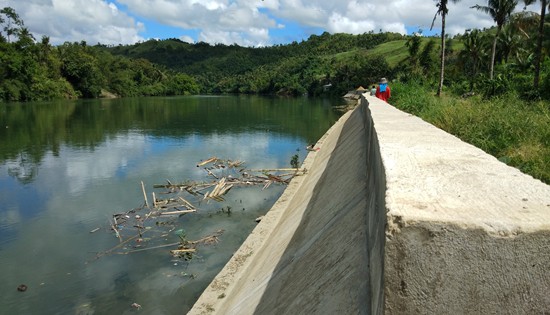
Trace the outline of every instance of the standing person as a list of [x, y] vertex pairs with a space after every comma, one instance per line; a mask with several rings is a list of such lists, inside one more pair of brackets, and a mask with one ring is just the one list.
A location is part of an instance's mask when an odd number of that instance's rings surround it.
[[391, 96], [391, 90], [389, 86], [388, 87], [388, 82], [386, 78], [381, 78], [378, 88], [376, 90], [376, 94], [375, 92], [376, 97], [382, 100], [387, 102], [387, 101]]
[[376, 94], [376, 90], [377, 90], [375, 85], [373, 85], [371, 89], [370, 94], [371, 96], [375, 96]]

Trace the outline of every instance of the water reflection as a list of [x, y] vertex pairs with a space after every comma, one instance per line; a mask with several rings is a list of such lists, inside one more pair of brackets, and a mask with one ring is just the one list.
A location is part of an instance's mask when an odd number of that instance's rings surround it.
[[[306, 154], [304, 147], [319, 138], [337, 118], [326, 102], [303, 99], [294, 100], [268, 99], [252, 97], [191, 97], [187, 98], [167, 98], [0, 105], [0, 132], [0, 268], [4, 271], [0, 286], [0, 313], [13, 314], [130, 314], [136, 311], [129, 306], [134, 302], [142, 305], [142, 313], [172, 314], [186, 311], [256, 224], [254, 219], [268, 210], [285, 187], [275, 185], [263, 191], [257, 186], [232, 190], [224, 203], [202, 202], [196, 214], [183, 216], [177, 219], [176, 227], [184, 230], [189, 240], [198, 239], [221, 229], [226, 230], [217, 245], [201, 247], [198, 254], [190, 261], [172, 258], [166, 248], [125, 255], [112, 255], [94, 259], [96, 254], [120, 243], [107, 226], [112, 214], [141, 206], [143, 199], [140, 182], [144, 181], [148, 194], [153, 191], [152, 184], [205, 179], [205, 170], [196, 167], [197, 162], [210, 156], [245, 161], [248, 168], [271, 168], [288, 167], [291, 157], [296, 153], [302, 161]], [[161, 241], [177, 242], [179, 237], [170, 231]], [[17, 292], [16, 287], [23, 282], [30, 288], [24, 293]], [[224, 207], [231, 207], [231, 214], [220, 210]], [[99, 227], [99, 232], [89, 232]]]

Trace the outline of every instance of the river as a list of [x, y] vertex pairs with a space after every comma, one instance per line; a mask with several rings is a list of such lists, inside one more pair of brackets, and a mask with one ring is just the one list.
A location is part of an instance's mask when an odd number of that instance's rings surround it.
[[[190, 309], [200, 294], [256, 225], [256, 218], [266, 213], [285, 188], [282, 184], [233, 187], [220, 202], [181, 192], [171, 193], [153, 186], [157, 184], [217, 181], [199, 163], [211, 157], [245, 163], [237, 169], [211, 169], [217, 176], [238, 176], [246, 169], [265, 169], [288, 168], [294, 155], [301, 163], [307, 154], [306, 146], [317, 141], [340, 116], [331, 105], [337, 105], [334, 100], [303, 98], [274, 98], [250, 96], [192, 96], [188, 97], [111, 99], [0, 104], [0, 269], [3, 277], [0, 283], [0, 314], [134, 314], [138, 311], [143, 314], [183, 314]], [[198, 211], [183, 215], [144, 218], [152, 206], [153, 192], [159, 201], [181, 196], [193, 204]], [[191, 241], [214, 235], [211, 242], [198, 245], [192, 256], [174, 257], [168, 251], [178, 246], [164, 246], [186, 240]], [[120, 239], [112, 228], [114, 214], [121, 214], [125, 224], [116, 225]], [[145, 207], [144, 191], [150, 207]]]

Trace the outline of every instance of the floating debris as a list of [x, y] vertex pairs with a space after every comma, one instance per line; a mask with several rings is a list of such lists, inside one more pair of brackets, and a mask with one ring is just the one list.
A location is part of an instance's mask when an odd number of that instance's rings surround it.
[[[293, 177], [305, 174], [308, 170], [298, 168], [260, 169], [248, 169], [244, 167], [245, 162], [238, 160], [224, 160], [213, 156], [196, 164], [197, 167], [203, 167], [208, 177], [215, 179], [211, 181], [185, 181], [178, 184], [166, 178], [166, 183], [153, 185], [153, 189], [163, 189], [163, 191], [151, 192], [152, 203], [149, 202], [148, 195], [144, 181], [140, 182], [143, 195], [143, 203], [141, 207], [114, 213], [109, 220], [109, 228], [119, 240], [118, 244], [103, 252], [96, 253], [95, 260], [105, 255], [120, 254], [127, 254], [170, 247], [169, 253], [176, 258], [187, 260], [191, 259], [196, 252], [199, 245], [211, 245], [217, 243], [224, 230], [219, 230], [196, 241], [187, 240], [185, 233], [180, 227], [179, 217], [199, 212], [201, 203], [207, 203], [211, 201], [224, 202], [227, 194], [236, 187], [242, 187], [256, 185], [262, 185], [262, 191], [274, 184], [287, 185]], [[166, 242], [174, 231], [180, 239], [178, 242]], [[97, 228], [89, 232], [93, 233], [101, 229]], [[227, 214], [232, 213], [227, 205]], [[260, 221], [262, 216], [255, 220]]]

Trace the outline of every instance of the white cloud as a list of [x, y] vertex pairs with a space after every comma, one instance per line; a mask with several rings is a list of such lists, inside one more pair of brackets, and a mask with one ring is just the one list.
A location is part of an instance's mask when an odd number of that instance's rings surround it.
[[120, 11], [114, 3], [101, 0], [53, 0], [49, 1], [29, 0], [4, 0], [0, 2], [0, 7], [13, 7], [38, 41], [44, 35], [49, 36], [52, 43], [59, 44], [66, 41], [75, 42], [85, 41], [92, 45], [98, 42], [105, 44], [133, 43], [144, 39], [138, 33], [143, 30], [143, 24], [135, 20], [124, 12]]
[[[236, 44], [250, 46], [277, 44], [273, 42], [269, 31], [285, 30], [288, 23], [301, 26], [304, 31], [297, 32], [288, 26], [288, 33], [293, 31], [298, 34], [287, 34], [284, 38], [308, 35], [313, 29], [317, 32], [327, 31], [331, 33], [342, 32], [356, 34], [379, 30], [403, 33], [412, 29], [429, 30], [436, 11], [435, 1], [419, 0], [346, 0], [342, 1], [324, 0], [121, 0], [0, 0], [0, 7], [12, 6], [38, 40], [43, 35], [49, 36], [52, 43], [58, 44], [67, 41], [85, 41], [91, 44], [99, 42], [106, 44], [129, 44], [149, 38], [161, 38], [177, 37], [189, 42], [202, 41], [212, 43]], [[447, 29], [450, 35], [461, 33], [470, 28], [483, 28], [493, 26], [493, 21], [489, 16], [470, 7], [476, 4], [485, 4], [485, 0], [463, 0], [455, 4], [450, 2]], [[150, 20], [182, 32], [177, 35], [157, 33]], [[435, 33], [441, 28], [439, 15], [434, 24]], [[528, 10], [538, 11], [541, 6], [533, 5]], [[520, 10], [524, 7], [521, 2], [516, 10]], [[191, 30], [196, 38], [189, 37]], [[305, 38], [294, 38], [298, 41]]]
[[190, 36], [189, 36], [183, 35], [185, 36], [180, 36], [179, 39], [184, 42], [190, 43], [191, 44], [195, 43], [195, 40]]

